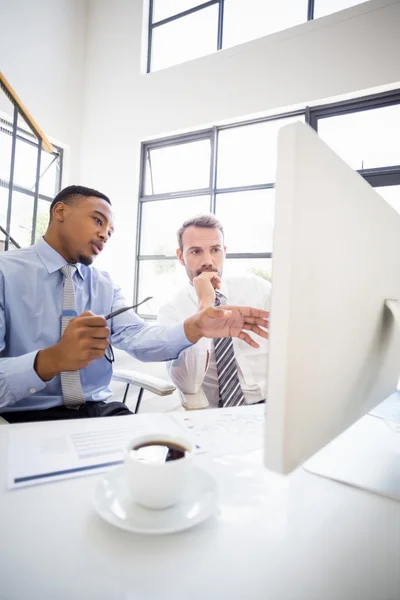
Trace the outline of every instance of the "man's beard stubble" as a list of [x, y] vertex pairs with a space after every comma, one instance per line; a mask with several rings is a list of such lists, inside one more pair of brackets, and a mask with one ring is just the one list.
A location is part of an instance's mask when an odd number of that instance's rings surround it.
[[219, 274], [218, 270], [214, 268], [210, 267], [211, 268], [202, 268], [197, 270], [196, 272], [196, 276], [197, 276], [204, 272], [214, 272], [218, 274]]
[[210, 267], [211, 268], [203, 268], [199, 269], [194, 272], [190, 272], [186, 267], [186, 271], [189, 277], [190, 281], [193, 281], [193, 278], [198, 276], [199, 275], [204, 272], [213, 272], [219, 275], [219, 277], [222, 277], [222, 271], [223, 273], [222, 266], [220, 271], [214, 268]]
[[92, 263], [94, 259], [93, 257], [86, 256], [82, 254], [79, 254], [77, 263], [78, 262], [86, 266], [90, 266]]

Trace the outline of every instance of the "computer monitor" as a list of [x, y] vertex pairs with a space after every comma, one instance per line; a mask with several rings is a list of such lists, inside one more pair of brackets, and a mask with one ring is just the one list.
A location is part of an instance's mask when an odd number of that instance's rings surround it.
[[395, 321], [399, 321], [400, 277], [400, 216], [366, 181], [331, 150], [310, 127], [299, 122], [284, 127], [279, 131], [276, 188], [276, 208], [272, 278], [265, 456], [266, 467], [282, 473], [290, 472], [327, 444], [395, 390], [400, 375], [400, 335]]

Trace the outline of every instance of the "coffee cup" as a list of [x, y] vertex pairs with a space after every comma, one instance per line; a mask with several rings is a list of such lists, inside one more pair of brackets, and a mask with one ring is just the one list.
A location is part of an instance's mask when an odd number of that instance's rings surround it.
[[190, 479], [194, 447], [191, 441], [183, 437], [160, 433], [139, 435], [132, 439], [125, 450], [124, 467], [126, 482], [131, 498], [136, 503], [151, 509], [163, 509], [178, 503], [182, 497]]

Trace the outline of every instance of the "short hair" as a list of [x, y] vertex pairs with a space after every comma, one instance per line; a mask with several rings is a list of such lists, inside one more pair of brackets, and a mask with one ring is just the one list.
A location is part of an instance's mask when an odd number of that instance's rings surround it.
[[103, 199], [111, 205], [110, 199], [104, 194], [94, 189], [89, 188], [84, 186], [75, 185], [71, 185], [61, 190], [55, 197], [52, 202], [50, 206], [50, 222], [52, 219], [52, 211], [56, 203], [61, 202], [70, 205], [76, 202], [81, 197], [97, 197]]
[[183, 234], [186, 229], [191, 226], [207, 228], [219, 229], [224, 237], [224, 232], [222, 224], [218, 220], [213, 214], [205, 214], [201, 215], [198, 215], [186, 220], [182, 225], [177, 232], [178, 245], [181, 251], [183, 250], [183, 246], [182, 241]]

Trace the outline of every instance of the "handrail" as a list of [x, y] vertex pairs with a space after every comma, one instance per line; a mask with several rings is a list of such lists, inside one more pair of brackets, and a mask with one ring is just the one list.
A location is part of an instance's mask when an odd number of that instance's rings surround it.
[[21, 247], [7, 231], [8, 230], [4, 229], [0, 224], [0, 232], [2, 232], [11, 242], [17, 249], [21, 248]]
[[17, 106], [19, 112], [24, 119], [35, 134], [42, 142], [42, 149], [49, 153], [53, 153], [54, 149], [52, 145], [23, 104], [15, 92], [2, 73], [0, 71], [0, 86], [14, 106]]

